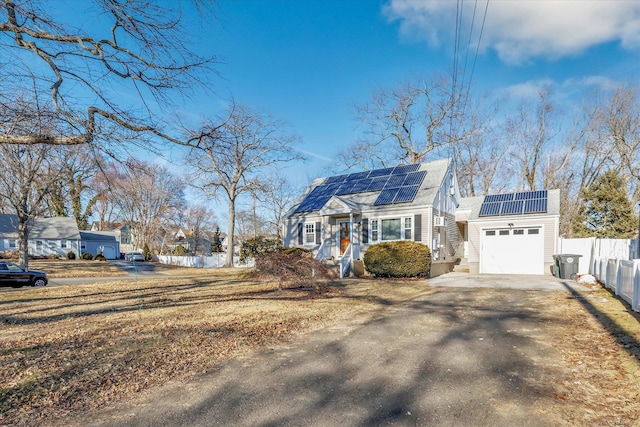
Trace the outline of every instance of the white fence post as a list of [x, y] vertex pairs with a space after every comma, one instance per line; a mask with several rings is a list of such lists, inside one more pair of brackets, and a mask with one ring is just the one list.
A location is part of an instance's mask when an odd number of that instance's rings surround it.
[[638, 261], [635, 266], [635, 269], [633, 277], [633, 288], [632, 309], [635, 311], [640, 311], [640, 261]]

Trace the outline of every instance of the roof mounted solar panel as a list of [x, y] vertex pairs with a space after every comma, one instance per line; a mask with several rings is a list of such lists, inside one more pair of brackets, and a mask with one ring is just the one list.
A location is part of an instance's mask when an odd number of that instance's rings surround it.
[[411, 186], [407, 186], [399, 188], [397, 193], [392, 203], [397, 203], [410, 202], [414, 200], [417, 193], [419, 189], [420, 185], [415, 185]]
[[405, 174], [399, 174], [397, 175], [391, 175], [388, 179], [386, 183], [385, 188], [396, 188], [401, 187], [407, 175]]
[[369, 173], [368, 177], [373, 178], [373, 177], [389, 175], [392, 173], [394, 168], [386, 168], [384, 169], [373, 170]]
[[403, 174], [416, 171], [419, 169], [420, 165], [419, 163], [415, 163], [417, 164], [412, 164], [406, 165], [396, 166], [393, 170], [392, 174]]
[[502, 203], [503, 202], [492, 202], [488, 203], [486, 202], [482, 204], [478, 215], [480, 216], [484, 216], [499, 215]]
[[547, 213], [547, 198], [540, 198], [538, 199], [530, 199], [524, 201], [524, 209], [523, 213], [527, 214], [538, 213]]
[[515, 194], [515, 200], [519, 200], [540, 199], [547, 198], [547, 190], [539, 190], [537, 191], [531, 191], [519, 192]]
[[502, 202], [501, 210], [500, 211], [500, 215], [511, 215], [522, 214], [523, 210], [523, 204], [524, 204], [523, 200], [516, 200], [512, 201], [508, 201]]
[[393, 203], [393, 201], [399, 189], [397, 188], [393, 188], [389, 189], [385, 189], [381, 191], [378, 197], [374, 203], [374, 205], [380, 205], [389, 204]]
[[508, 193], [510, 194], [501, 194], [489, 195], [485, 196], [484, 201], [484, 203], [490, 203], [499, 202], [510, 201], [514, 199], [514, 194], [512, 193]]
[[358, 180], [363, 179], [368, 177], [370, 173], [370, 171], [362, 171], [364, 172], [360, 172], [354, 173], [349, 175], [350, 178], [354, 180]]
[[338, 175], [340, 176], [335, 176], [329, 177], [325, 180], [323, 184], [340, 183], [344, 181], [347, 175]]
[[368, 188], [372, 181], [372, 179], [370, 178], [366, 178], [364, 179], [360, 179], [354, 182], [353, 187], [353, 192], [356, 193], [366, 192]]
[[405, 179], [403, 183], [403, 186], [410, 185], [418, 185], [422, 184], [422, 182], [427, 173], [426, 171], [419, 171], [415, 172], [412, 172], [407, 174]]
[[370, 178], [371, 182], [367, 188], [367, 191], [377, 191], [382, 190], [385, 186], [388, 176], [380, 176], [378, 177]]

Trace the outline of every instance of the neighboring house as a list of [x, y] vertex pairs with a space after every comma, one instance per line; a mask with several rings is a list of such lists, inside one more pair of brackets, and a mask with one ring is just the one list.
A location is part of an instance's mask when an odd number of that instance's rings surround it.
[[90, 231], [109, 231], [114, 232], [121, 252], [130, 252], [138, 250], [132, 243], [132, 231], [130, 226], [126, 223], [97, 222], [97, 221], [92, 224]]
[[120, 246], [117, 233], [113, 231], [80, 231], [81, 241], [81, 252], [88, 252], [94, 256], [99, 253], [102, 253], [106, 259], [118, 259], [120, 256]]
[[174, 241], [173, 241], [167, 245], [172, 252], [176, 247], [181, 246], [189, 253], [207, 254], [211, 253], [212, 239], [209, 239], [209, 233], [202, 231], [200, 232], [198, 237], [196, 238], [195, 234], [192, 230], [180, 229], [174, 234]]
[[559, 232], [560, 190], [542, 190], [490, 195], [482, 197], [463, 198], [456, 214], [456, 220], [461, 228], [465, 243], [461, 258], [468, 263], [470, 273], [523, 274], [552, 274], [553, 255], [557, 253], [557, 244]]
[[[78, 255], [81, 253], [81, 241], [80, 234], [75, 219], [68, 217], [48, 217], [44, 218], [35, 218], [32, 223], [29, 237], [28, 246], [29, 254], [35, 256], [47, 256], [54, 254], [64, 257], [68, 252], [72, 251]], [[19, 251], [18, 234], [18, 220], [16, 215], [6, 214], [0, 214], [0, 251]]]
[[457, 178], [451, 160], [438, 161], [316, 179], [285, 217], [283, 245], [287, 247], [299, 246], [312, 250], [318, 260], [334, 259], [340, 261], [342, 273], [346, 273], [355, 260], [359, 260], [370, 245], [384, 241], [411, 240], [428, 245], [432, 252], [432, 277], [451, 271], [457, 263], [467, 265], [471, 273], [531, 274], [551, 274], [559, 229], [559, 190], [529, 191], [469, 198], [459, 198]]
[[283, 243], [286, 247], [299, 246], [312, 250], [320, 260], [332, 258], [340, 261], [343, 269], [348, 269], [366, 250], [370, 245], [386, 241], [409, 240], [423, 243], [431, 248], [433, 260], [432, 271], [434, 275], [451, 269], [461, 248], [462, 239], [455, 221], [455, 212], [459, 202], [457, 179], [451, 161], [447, 159], [426, 163], [416, 164], [316, 179], [285, 217]]

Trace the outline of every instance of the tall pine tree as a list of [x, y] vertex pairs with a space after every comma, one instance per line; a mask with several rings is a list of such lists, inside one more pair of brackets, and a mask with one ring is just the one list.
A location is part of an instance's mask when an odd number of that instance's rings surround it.
[[616, 170], [610, 170], [603, 174], [589, 187], [582, 190], [580, 212], [574, 219], [573, 228], [576, 237], [621, 238], [631, 238], [635, 237], [637, 218], [634, 213], [632, 205], [627, 196], [626, 184]]

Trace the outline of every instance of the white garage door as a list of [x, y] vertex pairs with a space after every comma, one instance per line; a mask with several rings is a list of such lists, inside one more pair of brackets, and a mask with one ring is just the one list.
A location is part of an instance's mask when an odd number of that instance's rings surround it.
[[542, 228], [527, 227], [523, 228], [499, 229], [486, 229], [481, 232], [481, 259], [480, 272], [498, 274], [544, 274], [544, 249]]

